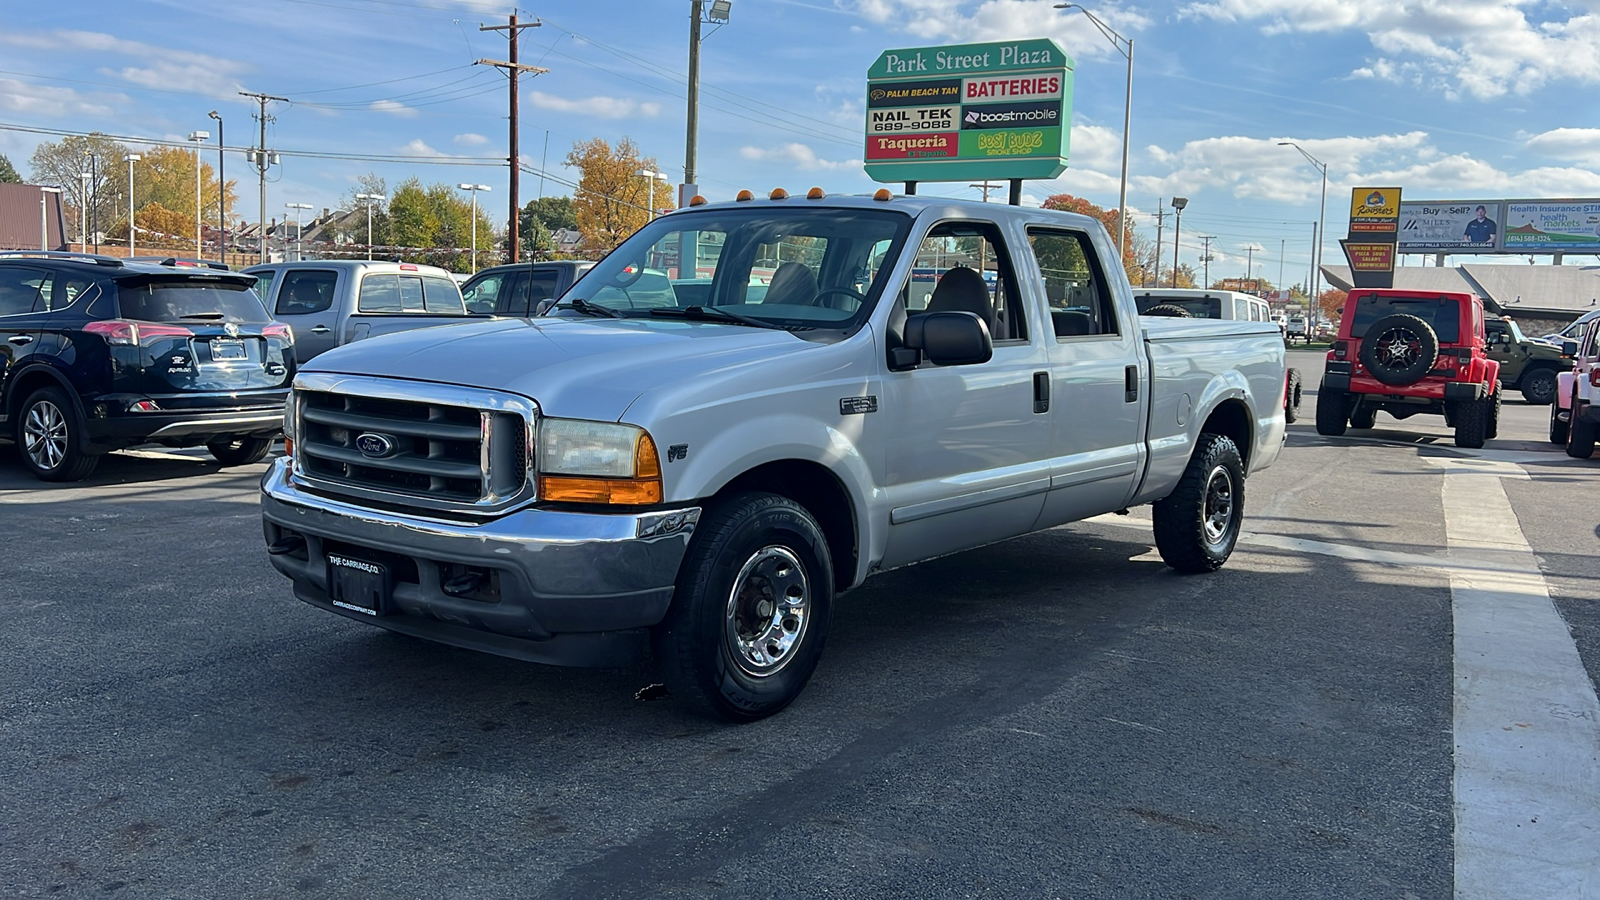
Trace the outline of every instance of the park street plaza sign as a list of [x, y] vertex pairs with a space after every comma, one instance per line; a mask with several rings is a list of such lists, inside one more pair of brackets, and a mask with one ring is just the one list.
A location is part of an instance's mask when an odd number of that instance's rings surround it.
[[867, 175], [879, 182], [997, 180], [1056, 177], [1066, 168], [1071, 107], [1073, 61], [1054, 41], [1046, 39], [1027, 40], [885, 51], [869, 70], [864, 160]]

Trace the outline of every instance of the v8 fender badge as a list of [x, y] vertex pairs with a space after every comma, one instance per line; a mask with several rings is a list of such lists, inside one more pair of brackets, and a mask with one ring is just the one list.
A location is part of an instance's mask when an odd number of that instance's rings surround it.
[[686, 458], [689, 446], [688, 444], [675, 444], [668, 447], [667, 456], [667, 460], [669, 463], [674, 461], [681, 460]]
[[851, 397], [841, 398], [839, 402], [840, 415], [859, 415], [878, 412], [878, 399], [874, 394], [862, 397]]

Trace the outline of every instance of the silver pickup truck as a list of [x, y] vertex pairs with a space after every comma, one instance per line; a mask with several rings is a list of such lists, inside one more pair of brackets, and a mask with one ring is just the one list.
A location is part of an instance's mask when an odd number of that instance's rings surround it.
[[471, 321], [459, 286], [445, 269], [427, 265], [365, 260], [317, 260], [261, 264], [243, 270], [257, 279], [255, 290], [276, 319], [290, 325], [294, 331], [297, 362], [302, 363], [332, 348], [371, 337], [413, 329]]
[[272, 561], [307, 604], [399, 632], [530, 661], [575, 665], [613, 665], [651, 644], [672, 694], [734, 721], [776, 713], [800, 692], [818, 663], [836, 595], [888, 569], [1140, 504], [1153, 504], [1155, 540], [1163, 560], [1185, 573], [1216, 570], [1233, 552], [1243, 516], [1245, 476], [1272, 464], [1283, 442], [1284, 341], [1270, 322], [1140, 318], [1108, 236], [1095, 219], [1048, 210], [879, 193], [870, 197], [747, 200], [686, 208], [652, 221], [596, 266], [544, 318], [495, 320], [366, 340], [325, 354], [299, 372], [286, 420], [290, 452], [263, 477], [264, 532]]

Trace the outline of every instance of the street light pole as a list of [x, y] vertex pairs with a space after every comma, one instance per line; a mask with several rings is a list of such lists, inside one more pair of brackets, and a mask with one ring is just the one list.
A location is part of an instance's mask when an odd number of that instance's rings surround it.
[[1172, 200], [1172, 206], [1175, 210], [1176, 219], [1174, 237], [1174, 269], [1171, 283], [1171, 287], [1176, 288], [1177, 273], [1179, 262], [1179, 255], [1181, 251], [1181, 214], [1187, 204], [1187, 198], [1175, 196]]
[[644, 169], [639, 169], [636, 174], [649, 180], [647, 184], [647, 193], [648, 221], [652, 221], [656, 216], [654, 204], [654, 181], [659, 180], [670, 183], [669, 176], [663, 173]]
[[357, 193], [355, 198], [364, 202], [366, 206], [367, 218], [367, 243], [368, 253], [367, 258], [370, 262], [373, 258], [372, 217], [373, 203], [381, 202], [386, 199], [385, 195], [366, 193]]
[[476, 274], [476, 192], [481, 191], [490, 191], [490, 186], [482, 184], [461, 183], [457, 185], [458, 189], [471, 192], [471, 254], [470, 269], [472, 274]]
[[188, 135], [188, 140], [195, 143], [194, 160], [195, 170], [196, 224], [196, 259], [203, 258], [202, 215], [202, 199], [200, 149], [200, 144], [209, 139], [209, 132], [196, 130]]
[[134, 215], [135, 211], [134, 194], [134, 163], [142, 159], [140, 154], [128, 154], [124, 157], [128, 163], [128, 200], [129, 258], [135, 256], [135, 228]]
[[1320, 171], [1322, 177], [1321, 192], [1321, 200], [1315, 245], [1313, 249], [1314, 268], [1313, 273], [1313, 291], [1310, 301], [1309, 319], [1314, 324], [1317, 320], [1318, 302], [1320, 298], [1320, 289], [1322, 254], [1322, 246], [1325, 240], [1327, 165], [1314, 157], [1297, 143], [1290, 141], [1281, 141], [1278, 146], [1292, 146], [1315, 167]]
[[48, 232], [47, 196], [53, 193], [59, 196], [62, 188], [53, 186], [42, 186], [40, 207], [41, 213], [41, 251], [49, 251]]
[[[299, 215], [301, 210], [313, 209], [313, 205], [300, 203], [285, 203], [285, 208], [294, 210], [296, 243], [296, 261], [303, 261], [303, 241]], [[287, 252], [287, 241], [284, 246]]]
[[[1127, 65], [1123, 137], [1118, 212], [1118, 233], [1116, 237], [1119, 258], [1125, 257], [1127, 188], [1128, 182], [1131, 121], [1131, 101], [1133, 66], [1133, 41], [1117, 32], [1081, 5], [1074, 3], [1055, 4], [1055, 9], [1078, 9], [1085, 14], [1096, 27], [1126, 59]], [[1159, 284], [1159, 270], [1156, 278]]]
[[81, 197], [80, 210], [80, 252], [88, 253], [87, 229], [89, 196], [92, 177], [90, 172], [80, 172]]
[[227, 242], [226, 217], [226, 185], [224, 167], [224, 141], [223, 122], [222, 118], [216, 110], [211, 110], [207, 116], [217, 122], [218, 138], [219, 224], [219, 260], [226, 264]]

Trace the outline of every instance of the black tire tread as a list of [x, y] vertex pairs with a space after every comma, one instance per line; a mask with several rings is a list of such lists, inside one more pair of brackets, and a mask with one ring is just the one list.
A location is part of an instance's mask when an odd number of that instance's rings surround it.
[[1319, 435], [1328, 436], [1339, 436], [1345, 433], [1348, 422], [1348, 416], [1346, 411], [1347, 395], [1344, 391], [1330, 389], [1324, 386], [1318, 392], [1316, 412], [1316, 428]]
[[1352, 410], [1349, 416], [1350, 427], [1358, 429], [1372, 429], [1375, 425], [1377, 409], [1369, 405], [1362, 403]]
[[1302, 378], [1298, 369], [1288, 368], [1285, 408], [1285, 422], [1292, 425], [1298, 420], [1303, 388]]
[[[1232, 439], [1222, 434], [1202, 433], [1183, 476], [1170, 494], [1152, 505], [1153, 529], [1158, 552], [1169, 567], [1185, 573], [1203, 573], [1217, 570], [1227, 561], [1237, 543], [1245, 496], [1242, 456]], [[1207, 551], [1202, 522], [1194, 512], [1204, 501], [1206, 476], [1216, 464], [1225, 462], [1230, 456], [1233, 463], [1235, 482], [1234, 533], [1225, 552], [1219, 557]]]
[[[1524, 371], [1518, 383], [1518, 389], [1527, 403], [1534, 405], [1540, 405], [1553, 404], [1558, 387], [1556, 383], [1557, 374], [1556, 370], [1545, 366], [1538, 366]], [[1534, 392], [1530, 390], [1530, 384], [1533, 379], [1548, 380], [1549, 386], [1548, 398], [1544, 399], [1536, 399]]]
[[268, 455], [274, 439], [267, 437], [255, 437], [247, 435], [242, 435], [216, 439], [207, 443], [207, 451], [224, 466], [237, 466], [257, 463]]
[[1453, 417], [1454, 423], [1454, 443], [1457, 448], [1478, 449], [1483, 447], [1488, 431], [1489, 404], [1488, 397], [1477, 400], [1456, 401], [1456, 409]]
[[1595, 424], [1583, 417], [1576, 394], [1574, 392], [1565, 444], [1565, 452], [1569, 457], [1584, 459], [1593, 458], [1597, 437]]

